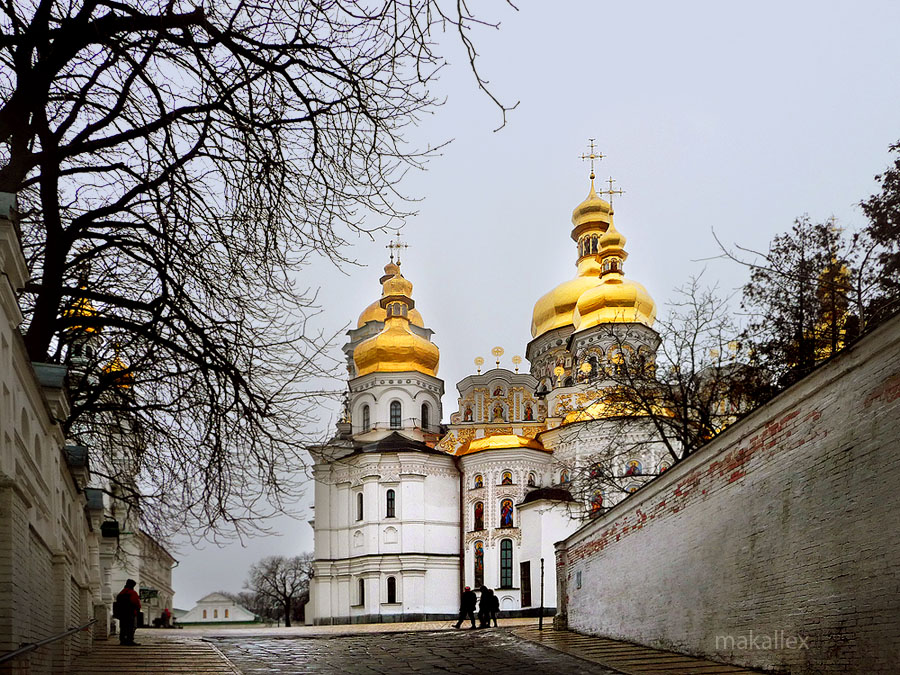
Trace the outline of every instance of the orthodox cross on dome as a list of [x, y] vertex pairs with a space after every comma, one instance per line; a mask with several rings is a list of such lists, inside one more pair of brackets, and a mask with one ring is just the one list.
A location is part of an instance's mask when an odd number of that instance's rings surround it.
[[610, 176], [607, 180], [609, 186], [607, 190], [602, 190], [597, 193], [601, 195], [607, 195], [609, 198], [609, 202], [611, 208], [613, 204], [613, 195], [621, 195], [625, 193], [625, 191], [620, 189], [614, 189], [613, 186], [616, 181]]
[[484, 362], [484, 358], [479, 356], [474, 359], [474, 362], [477, 368], [477, 374], [481, 374], [481, 367], [483, 366]]
[[514, 355], [511, 359], [515, 367], [515, 372], [518, 373], [519, 371], [519, 365], [520, 365], [522, 361], [522, 357], [518, 355]]
[[583, 154], [580, 156], [582, 160], [590, 160], [591, 164], [591, 171], [590, 178], [592, 182], [595, 179], [594, 166], [594, 161], [604, 158], [603, 154], [595, 151], [594, 138], [589, 138], [590, 154]]
[[495, 346], [491, 351], [492, 355], [496, 358], [496, 367], [499, 368], [500, 364], [500, 359], [504, 353], [504, 349], [499, 346]]
[[401, 250], [408, 248], [409, 245], [401, 241], [401, 232], [398, 228], [396, 231], [396, 239], [390, 242], [385, 247], [390, 250], [390, 259], [393, 264], [394, 261], [394, 254], [396, 250], [396, 264], [401, 265]]

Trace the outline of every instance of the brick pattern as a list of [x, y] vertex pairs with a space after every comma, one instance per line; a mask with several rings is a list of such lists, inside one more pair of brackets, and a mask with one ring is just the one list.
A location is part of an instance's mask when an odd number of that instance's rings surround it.
[[566, 540], [560, 552], [568, 625], [577, 630], [752, 667], [799, 673], [896, 673], [900, 656], [900, 500], [900, 320], [899, 316], [726, 432], [708, 446]]

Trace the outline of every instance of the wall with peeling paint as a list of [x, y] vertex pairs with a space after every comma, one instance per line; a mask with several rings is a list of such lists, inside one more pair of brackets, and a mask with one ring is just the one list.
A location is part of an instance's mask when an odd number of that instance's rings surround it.
[[724, 433], [714, 441], [558, 545], [559, 618], [575, 630], [698, 655], [725, 662], [793, 673], [896, 673], [900, 659], [900, 316], [895, 318]]

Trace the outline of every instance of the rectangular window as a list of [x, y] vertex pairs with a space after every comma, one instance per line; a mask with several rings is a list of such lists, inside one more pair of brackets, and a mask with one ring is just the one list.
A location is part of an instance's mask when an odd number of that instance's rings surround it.
[[225, 618], [229, 618], [229, 609], [225, 609], [224, 612], [224, 616]]
[[520, 575], [521, 603], [522, 607], [528, 607], [532, 605], [531, 590], [530, 561], [525, 561], [520, 563]]
[[508, 539], [502, 539], [500, 547], [500, 588], [512, 588], [512, 540]]
[[207, 610], [204, 609], [202, 612], [202, 616], [205, 620], [207, 617]]
[[391, 518], [395, 517], [395, 491], [392, 489], [388, 489], [386, 495], [386, 517]]
[[215, 609], [213, 611], [213, 618], [218, 618], [218, 611], [219, 610]]

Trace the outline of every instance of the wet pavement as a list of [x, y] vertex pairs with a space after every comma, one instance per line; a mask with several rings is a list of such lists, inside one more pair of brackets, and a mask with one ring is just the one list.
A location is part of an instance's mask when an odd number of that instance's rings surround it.
[[396, 674], [401, 673], [456, 673], [478, 675], [499, 675], [527, 673], [531, 675], [587, 674], [607, 675], [618, 672], [544, 647], [502, 629], [360, 634], [322, 637], [249, 637], [235, 638], [220, 636], [207, 638], [245, 675], [279, 674], [336, 673]]

